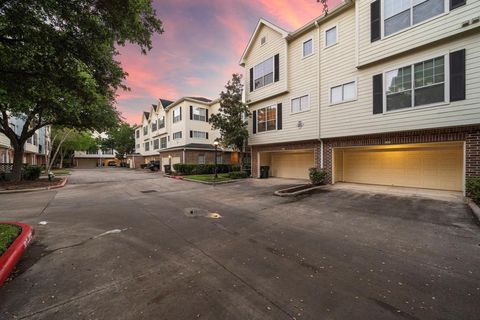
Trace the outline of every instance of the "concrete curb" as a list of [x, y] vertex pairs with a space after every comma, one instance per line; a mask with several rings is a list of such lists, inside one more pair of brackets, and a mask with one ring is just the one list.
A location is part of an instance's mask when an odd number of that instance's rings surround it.
[[6, 194], [19, 193], [28, 192], [41, 191], [55, 189], [64, 187], [66, 185], [68, 178], [69, 177], [65, 177], [60, 184], [52, 186], [36, 188], [22, 189], [8, 190], [4, 190], [0, 191], [0, 194]]
[[20, 234], [8, 248], [6, 252], [0, 257], [0, 288], [9, 276], [13, 270], [15, 266], [22, 256], [24, 252], [28, 246], [32, 241], [34, 236], [34, 229], [30, 226], [26, 224], [14, 222], [3, 222], [0, 224], [7, 224], [16, 225], [22, 228], [22, 232]]
[[247, 180], [245, 179], [234, 179], [226, 181], [211, 182], [205, 181], [201, 181], [187, 178], [183, 176], [175, 176], [165, 175], [163, 176], [171, 179], [180, 180], [186, 181], [199, 183], [209, 185], [229, 184], [230, 183], [240, 182], [243, 180]]
[[468, 204], [471, 210], [475, 216], [478, 222], [480, 223], [480, 207], [471, 199], [467, 197], [465, 199], [467, 204]]
[[285, 189], [278, 190], [274, 192], [274, 195], [281, 197], [293, 197], [306, 193], [308, 193], [314, 190], [319, 189], [325, 189], [328, 187], [324, 185], [319, 185], [321, 186], [313, 186], [309, 188], [293, 192], [289, 192], [289, 190], [297, 189], [299, 186], [290, 187]]

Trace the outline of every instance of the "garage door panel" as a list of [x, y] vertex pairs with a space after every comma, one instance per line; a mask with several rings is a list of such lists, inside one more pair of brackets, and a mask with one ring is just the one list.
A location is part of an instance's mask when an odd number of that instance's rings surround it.
[[308, 169], [314, 166], [314, 159], [313, 152], [303, 153], [290, 153], [285, 152], [285, 153], [271, 153], [270, 175], [274, 177], [289, 178], [308, 179]]
[[463, 175], [463, 149], [461, 145], [447, 148], [437, 147], [439, 148], [432, 147], [425, 149], [420, 148], [408, 150], [343, 150], [343, 181], [350, 182], [415, 187], [452, 190], [462, 191]]

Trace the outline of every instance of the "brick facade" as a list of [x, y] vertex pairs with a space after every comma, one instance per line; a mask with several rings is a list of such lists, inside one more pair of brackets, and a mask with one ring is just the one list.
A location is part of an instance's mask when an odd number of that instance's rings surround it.
[[[423, 143], [450, 142], [460, 141], [465, 142], [465, 151], [466, 155], [465, 164], [465, 177], [480, 176], [480, 126], [470, 126], [468, 127], [457, 127], [438, 129], [420, 130], [369, 135], [345, 137], [328, 139], [323, 139], [323, 166], [327, 173], [327, 183], [332, 183], [332, 172], [333, 168], [332, 159], [333, 149], [339, 147], [371, 146], [378, 145], [410, 144]], [[276, 152], [296, 150], [313, 149], [314, 153], [315, 164], [319, 169], [321, 166], [321, 160], [320, 156], [321, 144], [319, 140], [307, 141], [293, 142], [278, 144], [251, 146], [252, 158], [252, 177], [259, 177], [258, 166], [258, 152]]]
[[251, 163], [252, 177], [259, 177], [258, 167], [258, 152], [277, 152], [299, 150], [314, 149], [314, 160], [316, 167], [320, 167], [320, 141], [316, 140], [309, 140], [311, 141], [292, 142], [277, 144], [265, 145], [251, 146]]

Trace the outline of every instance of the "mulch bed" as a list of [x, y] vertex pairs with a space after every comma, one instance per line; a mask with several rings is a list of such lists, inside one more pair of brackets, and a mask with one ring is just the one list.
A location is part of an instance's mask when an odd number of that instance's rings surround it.
[[18, 182], [6, 181], [0, 181], [0, 190], [19, 190], [24, 189], [39, 188], [52, 186], [57, 185], [62, 181], [62, 178], [54, 178], [53, 181], [49, 181], [48, 178], [43, 178], [36, 180], [32, 181], [28, 181], [26, 180]]

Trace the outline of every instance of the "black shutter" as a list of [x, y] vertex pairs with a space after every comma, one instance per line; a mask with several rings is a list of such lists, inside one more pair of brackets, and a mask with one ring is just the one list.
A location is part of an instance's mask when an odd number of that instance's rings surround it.
[[274, 57], [274, 82], [278, 82], [279, 80], [279, 54], [276, 54]]
[[383, 74], [373, 75], [373, 114], [376, 114], [383, 113]]
[[193, 120], [193, 106], [190, 106], [190, 120]]
[[462, 6], [466, 4], [466, 0], [450, 0], [450, 10], [452, 10]]
[[193, 132], [194, 131], [190, 130], [190, 138], [193, 138]]
[[456, 101], [465, 100], [466, 96], [466, 82], [465, 78], [466, 66], [466, 53], [465, 49], [450, 53], [450, 101]]
[[180, 122], [182, 119], [182, 107], [179, 107], [180, 113]]
[[277, 130], [281, 130], [282, 128], [282, 103], [278, 103], [280, 104], [277, 104]]
[[252, 114], [252, 125], [253, 123], [252, 131], [254, 135], [256, 133], [256, 129], [257, 123], [256, 125], [257, 119], [256, 115], [257, 115], [256, 111], [253, 111]]
[[371, 27], [371, 42], [375, 41], [380, 40], [381, 36], [381, 2], [380, 0], [376, 0], [370, 4], [370, 15], [371, 23], [370, 21]]
[[206, 122], [210, 121], [209, 120], [209, 111], [210, 110], [206, 109]]
[[250, 92], [252, 92], [254, 87], [253, 88], [254, 81], [253, 76], [254, 78], [253, 68], [250, 68]]
[[207, 131], [206, 134], [206, 139], [209, 139], [209, 136]]

